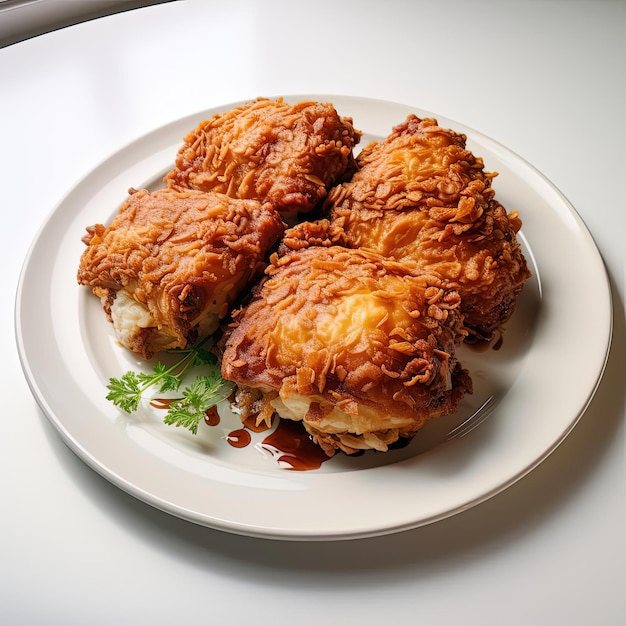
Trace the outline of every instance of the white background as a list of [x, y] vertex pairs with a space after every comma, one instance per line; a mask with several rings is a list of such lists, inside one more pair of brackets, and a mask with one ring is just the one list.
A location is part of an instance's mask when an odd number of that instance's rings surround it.
[[[0, 624], [330, 623], [528, 624], [609, 625], [625, 623], [624, 580], [625, 539], [624, 442], [626, 348], [624, 313], [624, 219], [626, 4], [616, 1], [424, 1], [212, 2], [185, 1], [144, 8], [66, 28], [0, 49], [0, 164], [2, 232], [2, 386], [3, 426], [0, 438]], [[174, 119], [227, 102], [283, 93], [338, 93], [410, 103], [480, 130], [531, 162], [566, 195], [586, 222], [605, 260], [614, 293], [614, 340], [605, 375], [594, 400], [574, 431], [543, 464], [508, 490], [479, 506], [436, 524], [388, 537], [332, 543], [280, 542], [227, 535], [172, 518], [126, 495], [93, 472], [67, 448], [33, 400], [20, 368], [13, 331], [14, 298], [20, 269], [29, 246], [46, 216], [74, 183], [122, 145]]]
[[0, 46], [8, 45], [61, 28], [103, 16], [156, 4], [167, 2], [172, 0], [0, 0]]

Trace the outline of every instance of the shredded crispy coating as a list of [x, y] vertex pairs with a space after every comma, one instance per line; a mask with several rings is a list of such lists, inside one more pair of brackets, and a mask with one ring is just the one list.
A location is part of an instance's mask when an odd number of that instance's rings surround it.
[[[359, 171], [348, 181], [331, 190], [326, 203], [331, 219], [325, 241], [343, 241], [352, 247], [365, 247], [399, 260], [412, 260], [427, 272], [439, 274], [447, 288], [457, 290], [462, 300], [461, 308], [472, 340], [489, 340], [495, 330], [510, 318], [518, 295], [530, 274], [516, 236], [522, 223], [515, 211], [509, 214], [495, 198], [491, 182], [495, 174], [485, 173], [483, 161], [466, 148], [466, 136], [440, 127], [434, 119], [422, 119], [411, 114], [403, 123], [395, 127], [387, 139], [367, 145], [358, 157]], [[286, 235], [285, 244], [290, 247], [302, 247], [302, 231]], [[316, 233], [314, 246], [325, 238]], [[304, 231], [304, 239], [310, 235], [310, 231]]]
[[239, 311], [225, 336], [222, 358], [222, 376], [247, 390], [243, 409], [267, 411], [268, 402], [281, 417], [300, 420], [316, 442], [331, 456], [338, 449], [348, 453], [371, 448], [385, 450], [401, 437], [411, 437], [429, 418], [454, 412], [462, 395], [471, 390], [471, 381], [454, 356], [454, 342], [460, 335], [459, 294], [442, 288], [440, 279], [422, 273], [414, 264], [392, 261], [370, 251], [333, 247], [311, 247], [279, 257], [274, 254], [264, 282], [256, 288], [252, 301]]
[[79, 284], [88, 285], [101, 300], [107, 317], [113, 324], [120, 343], [146, 359], [161, 350], [186, 347], [200, 336], [214, 332], [241, 290], [262, 273], [265, 255], [283, 233], [284, 223], [271, 205], [252, 200], [233, 199], [221, 194], [190, 190], [180, 191], [162, 189], [154, 192], [133, 190], [108, 227], [98, 224], [88, 228], [84, 240], [87, 246], [81, 257], [77, 277]]
[[215, 115], [202, 123], [184, 138], [184, 144], [178, 152], [175, 168], [164, 178], [171, 187], [218, 191], [238, 198], [253, 198], [269, 202], [287, 219], [292, 219], [295, 214], [309, 212], [325, 197], [330, 186], [348, 177], [355, 169], [353, 147], [359, 142], [361, 133], [354, 129], [351, 118], [340, 117], [332, 104], [306, 101], [291, 105], [280, 99], [275, 101], [261, 98], [226, 112]]

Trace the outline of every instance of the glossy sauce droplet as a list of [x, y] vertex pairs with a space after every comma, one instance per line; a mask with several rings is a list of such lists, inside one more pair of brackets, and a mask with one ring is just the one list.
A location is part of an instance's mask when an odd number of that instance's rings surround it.
[[157, 409], [169, 409], [170, 405], [174, 402], [180, 398], [155, 398], [150, 401], [150, 406]]
[[320, 447], [311, 440], [308, 434], [300, 423], [282, 418], [278, 423], [276, 429], [264, 439], [261, 445], [278, 450], [277, 461], [286, 469], [304, 471], [319, 469], [322, 463], [330, 459]]
[[251, 440], [251, 436], [249, 431], [244, 428], [240, 429], [234, 430], [227, 434], [226, 439], [230, 445], [236, 448], [241, 448], [245, 447], [250, 444]]
[[217, 426], [220, 422], [220, 418], [216, 405], [206, 410], [204, 419], [205, 423], [209, 426]]

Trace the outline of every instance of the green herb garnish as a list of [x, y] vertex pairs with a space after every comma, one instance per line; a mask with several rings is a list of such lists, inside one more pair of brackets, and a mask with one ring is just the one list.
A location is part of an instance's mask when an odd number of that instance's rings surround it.
[[166, 424], [188, 428], [193, 434], [197, 434], [198, 425], [205, 416], [205, 411], [230, 395], [232, 388], [232, 384], [222, 379], [219, 371], [212, 371], [204, 376], [198, 376], [188, 387], [184, 389], [182, 398], [171, 403], [164, 420]]
[[119, 378], [110, 378], [107, 387], [109, 392], [105, 398], [129, 414], [137, 410], [144, 394], [149, 389], [156, 386], [160, 394], [169, 391], [179, 392], [184, 375], [194, 368], [203, 367], [206, 373], [198, 376], [182, 390], [182, 397], [171, 402], [164, 420], [166, 424], [188, 428], [193, 434], [197, 434], [198, 425], [205, 415], [205, 411], [229, 396], [232, 392], [233, 384], [222, 379], [216, 356], [207, 350], [206, 344], [215, 339], [208, 337], [189, 349], [167, 351], [184, 355], [170, 367], [159, 361], [153, 368], [152, 373], [128, 371]]

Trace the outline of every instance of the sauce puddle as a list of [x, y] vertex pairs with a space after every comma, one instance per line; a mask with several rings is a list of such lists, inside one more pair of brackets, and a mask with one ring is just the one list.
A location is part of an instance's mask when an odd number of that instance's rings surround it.
[[251, 436], [249, 430], [242, 428], [231, 431], [227, 436], [226, 439], [228, 443], [232, 446], [236, 448], [243, 448], [250, 444], [251, 440]]
[[[301, 423], [279, 418], [274, 431], [266, 436], [261, 443], [255, 445], [262, 453], [271, 455], [281, 468], [289, 470], [304, 471], [319, 469], [323, 463], [330, 459], [320, 447], [313, 442]], [[235, 448], [244, 448], [251, 444], [252, 439], [251, 432], [258, 433], [264, 432], [271, 427], [264, 423], [257, 425], [255, 416], [251, 416], [243, 423], [241, 428], [234, 429], [226, 435], [226, 440], [229, 445]], [[221, 420], [216, 406], [206, 409], [204, 419], [205, 425], [213, 427], [219, 425]], [[168, 409], [172, 403], [180, 398], [154, 398], [149, 404], [156, 409]]]
[[205, 423], [209, 426], [217, 426], [220, 422], [220, 418], [216, 405], [206, 410], [204, 419]]
[[281, 419], [278, 423], [276, 429], [259, 444], [260, 449], [269, 452], [284, 469], [300, 471], [319, 469], [324, 461], [330, 459], [321, 448], [311, 441], [310, 437], [301, 424], [290, 420]]

